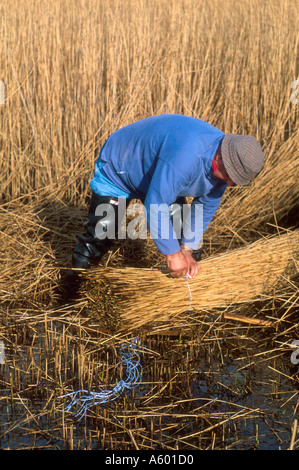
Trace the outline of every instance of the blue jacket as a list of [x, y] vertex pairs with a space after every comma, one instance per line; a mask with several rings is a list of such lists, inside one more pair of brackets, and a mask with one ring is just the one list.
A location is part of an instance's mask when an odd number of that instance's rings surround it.
[[[124, 127], [113, 133], [105, 142], [95, 165], [95, 172], [90, 184], [92, 190], [99, 195], [103, 195], [103, 179], [119, 191], [117, 195], [140, 199], [144, 204], [148, 224], [150, 227], [150, 218], [151, 208], [159, 208], [162, 217], [166, 218], [171, 226], [169, 211], [165, 209], [180, 197], [194, 197], [191, 207], [192, 215], [190, 228], [194, 238], [190, 237], [190, 233], [184, 234], [180, 242], [175, 236], [163, 238], [161, 234], [161, 228], [156, 232], [153, 227], [154, 240], [160, 252], [164, 254], [170, 254], [179, 251], [181, 242], [194, 249], [198, 247], [203, 233], [211, 221], [219, 205], [227, 185], [223, 182], [214, 179], [211, 174], [211, 166], [213, 157], [219, 145], [225, 134], [211, 125], [196, 118], [180, 115], [171, 114], [146, 118]], [[195, 210], [202, 206], [202, 222], [195, 225], [197, 211]]]

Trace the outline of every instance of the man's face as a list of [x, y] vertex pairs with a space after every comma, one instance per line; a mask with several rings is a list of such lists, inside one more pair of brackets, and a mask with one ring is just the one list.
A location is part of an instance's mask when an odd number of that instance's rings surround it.
[[229, 187], [237, 186], [235, 185], [237, 184], [233, 182], [226, 171], [222, 160], [220, 148], [219, 147], [213, 159], [214, 164], [212, 166], [212, 177], [221, 181], [222, 181], [226, 182]]

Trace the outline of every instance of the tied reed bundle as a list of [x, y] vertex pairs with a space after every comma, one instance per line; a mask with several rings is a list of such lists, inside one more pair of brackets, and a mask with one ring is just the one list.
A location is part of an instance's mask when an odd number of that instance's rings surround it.
[[[123, 323], [124, 329], [132, 329], [141, 327], [155, 321], [161, 321], [172, 320], [190, 308], [190, 299], [192, 308], [198, 310], [206, 310], [251, 301], [265, 299], [273, 295], [275, 289], [283, 288], [286, 283], [287, 276], [296, 271], [296, 259], [299, 249], [299, 230], [297, 230], [255, 242], [245, 247], [205, 259], [200, 263], [201, 267], [199, 275], [195, 279], [171, 278], [166, 274], [156, 269], [143, 269], [125, 268], [121, 269], [107, 268], [97, 268], [87, 273], [87, 278], [93, 282], [105, 285], [105, 305], [112, 305], [118, 312]], [[93, 299], [93, 303], [97, 304], [97, 299]]]

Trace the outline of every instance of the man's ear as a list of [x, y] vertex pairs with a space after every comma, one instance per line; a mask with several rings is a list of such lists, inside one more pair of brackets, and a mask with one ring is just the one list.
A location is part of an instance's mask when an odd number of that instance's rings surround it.
[[222, 160], [221, 155], [219, 151], [217, 151], [215, 155], [215, 160], [217, 163]]

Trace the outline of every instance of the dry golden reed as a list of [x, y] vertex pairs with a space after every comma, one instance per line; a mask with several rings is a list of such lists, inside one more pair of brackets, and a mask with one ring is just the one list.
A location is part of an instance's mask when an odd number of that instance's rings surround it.
[[[0, 186], [3, 197], [15, 198], [23, 194], [35, 196], [35, 191], [46, 187], [50, 193], [56, 191], [59, 197], [78, 203], [84, 201], [89, 191], [89, 181], [93, 170], [95, 155], [106, 138], [117, 128], [153, 114], [180, 113], [194, 116], [208, 121], [225, 132], [256, 135], [266, 152], [268, 169], [273, 167], [285, 144], [284, 161], [293, 161], [298, 152], [295, 145], [287, 147], [286, 141], [298, 134], [298, 105], [291, 104], [291, 83], [298, 78], [298, 8], [293, 0], [245, 0], [238, 2], [231, 0], [110, 0], [19, 0], [17, 9], [15, 0], [7, 0], [0, 5], [0, 80], [4, 82], [6, 93], [5, 104], [0, 106], [1, 146], [0, 151]], [[290, 180], [280, 171], [284, 189]]]
[[[201, 268], [198, 276], [194, 279], [179, 278], [175, 279], [169, 277], [157, 269], [142, 269], [126, 268], [122, 269], [104, 268], [97, 268], [87, 274], [87, 278], [101, 283], [104, 281], [109, 287], [109, 297], [105, 299], [116, 304], [126, 329], [141, 327], [155, 321], [163, 321], [177, 317], [190, 308], [197, 310], [210, 310], [217, 307], [225, 307], [236, 304], [269, 298], [287, 283], [285, 276], [296, 273], [299, 248], [299, 230], [295, 230], [250, 244], [245, 247], [205, 259], [200, 264]], [[94, 297], [93, 304], [98, 301]]]
[[8, 0], [0, 4], [0, 80], [5, 84], [5, 103], [0, 106], [1, 143], [0, 150], [0, 194], [5, 202], [0, 213], [1, 258], [3, 263], [0, 279], [1, 301], [33, 295], [34, 300], [52, 293], [58, 282], [59, 268], [67, 269], [83, 219], [95, 157], [106, 137], [119, 127], [150, 115], [164, 113], [183, 113], [207, 120], [225, 132], [250, 133], [256, 136], [265, 150], [266, 160], [264, 170], [249, 188], [235, 188], [227, 192], [212, 225], [213, 247], [223, 249], [221, 236], [240, 239], [242, 244], [258, 238], [262, 225], [274, 220], [279, 221], [298, 205], [298, 106], [291, 102], [291, 83], [298, 78], [297, 46], [298, 10], [292, 0], [257, 1], [207, 0], [99, 0], [52, 0], [20, 0], [16, 9], [14, 0]]

